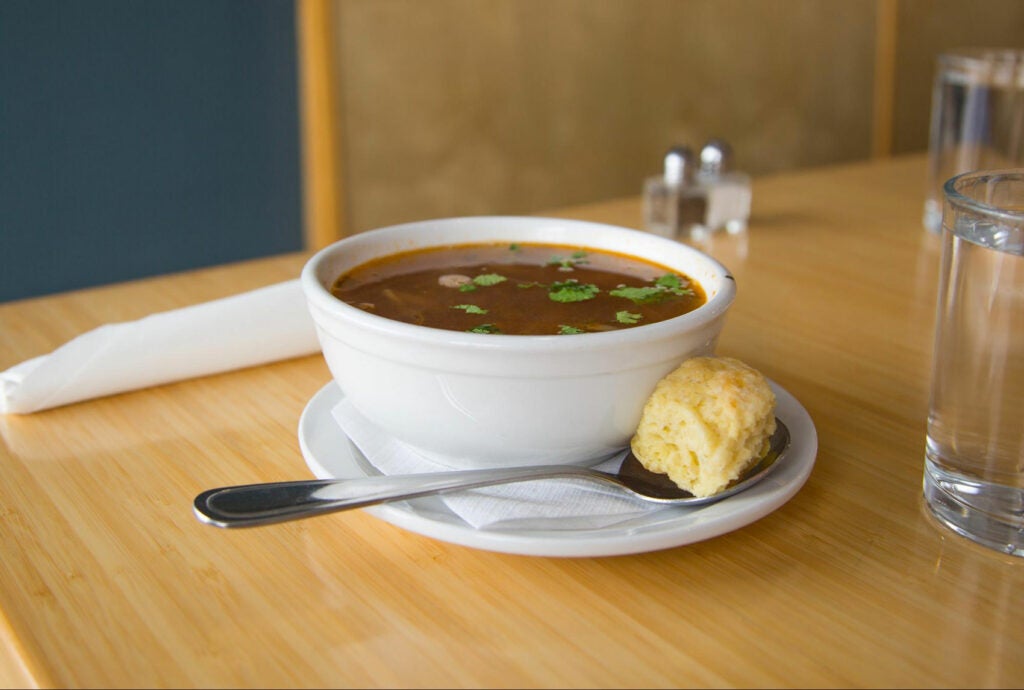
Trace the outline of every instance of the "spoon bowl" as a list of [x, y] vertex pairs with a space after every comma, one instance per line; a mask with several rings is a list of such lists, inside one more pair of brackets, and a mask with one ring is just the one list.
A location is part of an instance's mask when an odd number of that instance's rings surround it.
[[389, 476], [375, 476], [353, 479], [304, 480], [241, 485], [211, 489], [198, 494], [194, 501], [194, 514], [203, 523], [223, 528], [244, 527], [272, 524], [388, 502], [493, 485], [554, 478], [570, 478], [596, 481], [615, 486], [640, 499], [664, 505], [695, 507], [713, 503], [745, 490], [762, 480], [778, 465], [790, 443], [790, 432], [778, 418], [775, 432], [770, 440], [768, 451], [740, 477], [722, 491], [707, 497], [698, 497], [677, 486], [667, 475], [651, 472], [629, 451], [617, 472], [611, 473], [573, 465], [545, 465], [478, 470], [464, 470]]

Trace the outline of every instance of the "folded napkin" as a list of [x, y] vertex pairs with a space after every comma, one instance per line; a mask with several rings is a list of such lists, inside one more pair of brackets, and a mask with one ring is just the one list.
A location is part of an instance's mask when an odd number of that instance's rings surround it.
[[[563, 479], [544, 479], [443, 494], [441, 498], [453, 512], [474, 528], [494, 530], [568, 530], [601, 529], [667, 509], [630, 496], [610, 486], [585, 480]], [[411, 447], [387, 435], [365, 418], [345, 398], [331, 412], [341, 428], [373, 466], [386, 475], [444, 471], [452, 469], [427, 459]], [[626, 456], [624, 452], [598, 465], [594, 469], [616, 471]]]
[[298, 279], [240, 294], [180, 309], [157, 313], [135, 321], [105, 325], [80, 335], [49, 354], [30, 359], [0, 373], [0, 413], [28, 413], [106, 395], [319, 352], [317, 336]]

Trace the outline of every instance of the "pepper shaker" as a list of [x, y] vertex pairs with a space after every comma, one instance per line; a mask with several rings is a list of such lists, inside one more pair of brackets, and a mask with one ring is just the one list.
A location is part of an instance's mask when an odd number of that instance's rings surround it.
[[745, 173], [732, 170], [732, 160], [733, 156], [731, 147], [724, 139], [711, 139], [702, 148], [700, 154], [700, 170], [697, 176], [697, 184], [706, 190], [707, 198], [707, 208], [706, 224], [708, 232], [714, 232], [723, 228], [730, 234], [736, 234], [746, 230], [750, 213], [752, 193], [750, 176]]

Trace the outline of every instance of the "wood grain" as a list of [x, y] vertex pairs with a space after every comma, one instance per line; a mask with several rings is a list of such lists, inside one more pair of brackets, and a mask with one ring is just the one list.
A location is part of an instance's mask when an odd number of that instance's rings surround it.
[[[198, 523], [190, 513], [193, 495], [215, 485], [308, 477], [296, 440], [296, 426], [305, 403], [330, 377], [319, 355], [105, 398], [31, 415], [0, 417], [0, 636], [6, 656], [0, 683], [54, 687], [577, 687], [777, 686], [782, 687], [1011, 687], [1024, 685], [1023, 562], [976, 546], [935, 525], [921, 505], [920, 492], [938, 242], [919, 226], [925, 160], [913, 157], [757, 178], [752, 223], [746, 237], [716, 237], [705, 248], [732, 268], [740, 288], [718, 349], [755, 365], [802, 401], [816, 423], [820, 445], [816, 467], [804, 488], [782, 508], [743, 529], [690, 546], [631, 556], [571, 559], [512, 556], [460, 547], [408, 533], [359, 511], [252, 530], [218, 530]], [[0, 369], [47, 351], [83, 329], [294, 277], [305, 257], [292, 255], [145, 281], [0, 305]], [[641, 221], [639, 199], [629, 198], [550, 213], [635, 226]]]

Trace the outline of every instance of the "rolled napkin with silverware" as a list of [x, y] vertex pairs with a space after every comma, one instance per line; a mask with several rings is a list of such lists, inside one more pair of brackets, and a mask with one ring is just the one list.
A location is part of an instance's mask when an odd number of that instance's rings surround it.
[[156, 313], [135, 321], [108, 324], [82, 334], [49, 353], [20, 363], [0, 373], [0, 412], [24, 414], [117, 393], [312, 354], [321, 350], [299, 281], [291, 280], [240, 294], [179, 309]]

